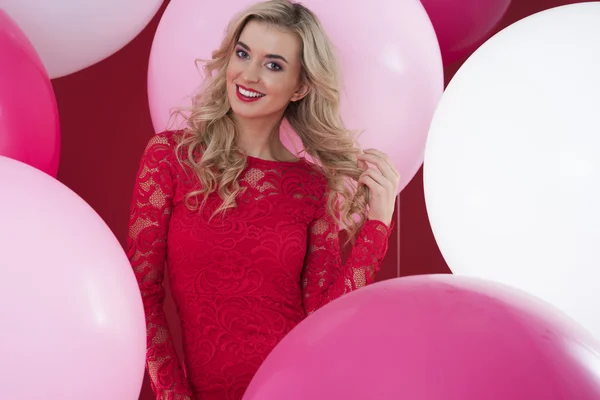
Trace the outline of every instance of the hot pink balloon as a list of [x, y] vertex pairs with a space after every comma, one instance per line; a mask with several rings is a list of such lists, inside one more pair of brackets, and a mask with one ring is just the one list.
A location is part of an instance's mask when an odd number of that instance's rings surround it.
[[246, 392], [243, 400], [328, 400], [332, 399], [355, 400], [371, 399], [386, 400], [456, 400], [475, 399], [498, 400], [561, 400], [565, 399], [596, 400], [600, 397], [600, 343], [578, 325], [555, 309], [524, 293], [500, 284], [451, 275], [417, 276], [384, 281], [353, 292], [331, 303], [307, 318], [286, 336], [262, 364]]
[[42, 63], [35, 50], [25, 35], [6, 13], [0, 9], [0, 53], [2, 60], [0, 64], [0, 156], [6, 156], [29, 164], [53, 176], [57, 174], [59, 161], [60, 141], [60, 132], [58, 111], [53, 88]]
[[60, 182], [36, 169], [18, 161], [0, 156], [0, 277], [0, 319], [2, 327], [0, 335], [0, 386], [2, 399], [37, 400], [43, 399], [138, 400], [144, 374], [146, 343], [146, 328], [141, 296], [127, 256], [109, 228], [87, 203]]
[[485, 40], [505, 14], [512, 0], [421, 0], [422, 3], [431, 19], [437, 35], [443, 58], [444, 64], [448, 65], [466, 56]]
[[[443, 73], [441, 56], [435, 33], [427, 14], [418, 0], [374, 0], [367, 3], [357, 1], [349, 2], [342, 0], [305, 0], [301, 2], [314, 11], [322, 22], [338, 51], [343, 71], [344, 87], [342, 102], [342, 116], [347, 126], [353, 129], [366, 130], [358, 140], [363, 148], [376, 148], [388, 153], [402, 175], [401, 190], [412, 178], [422, 163], [427, 133], [432, 116], [443, 90]], [[193, 0], [176, 0], [169, 4], [161, 20], [154, 39], [149, 63], [148, 84], [149, 104], [155, 131], [167, 129], [171, 111], [175, 106], [190, 105], [190, 97], [202, 82], [195, 62], [196, 59], [209, 59], [213, 50], [219, 46], [228, 21], [238, 12], [257, 0], [232, 0], [217, 2], [208, 2]], [[292, 150], [301, 151], [298, 141], [289, 140], [286, 133], [283, 140]]]

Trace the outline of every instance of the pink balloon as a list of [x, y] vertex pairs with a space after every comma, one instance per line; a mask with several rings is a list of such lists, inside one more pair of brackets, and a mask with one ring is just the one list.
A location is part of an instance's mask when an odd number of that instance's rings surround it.
[[[400, 190], [412, 179], [422, 163], [427, 133], [432, 116], [443, 90], [443, 70], [437, 38], [427, 14], [418, 0], [373, 0], [368, 3], [339, 0], [304, 0], [303, 3], [317, 14], [338, 50], [344, 77], [344, 89], [342, 101], [342, 114], [347, 126], [353, 129], [366, 129], [359, 141], [363, 148], [377, 148], [388, 153], [401, 173], [403, 179]], [[161, 131], [168, 127], [170, 112], [175, 106], [190, 105], [190, 97], [202, 82], [194, 60], [210, 58], [212, 51], [219, 46], [228, 21], [239, 11], [257, 0], [229, 0], [225, 2], [208, 2], [193, 0], [177, 0], [170, 3], [161, 20], [154, 39], [149, 63], [148, 82], [149, 105], [155, 130]], [[300, 150], [295, 142], [282, 135], [285, 143], [293, 150]]]
[[25, 35], [6, 13], [0, 9], [0, 54], [2, 58], [0, 65], [0, 156], [6, 156], [29, 164], [55, 177], [58, 170], [60, 146], [60, 132], [58, 110], [53, 89], [45, 69], [35, 50]]
[[262, 364], [246, 392], [243, 400], [327, 400], [331, 399], [426, 400], [454, 400], [475, 399], [498, 400], [561, 400], [565, 399], [596, 400], [600, 397], [600, 343], [570, 319], [534, 297], [500, 284], [451, 275], [417, 276], [384, 281], [353, 292], [331, 303], [307, 318], [286, 336]]
[[422, 3], [431, 19], [436, 32], [443, 57], [444, 65], [450, 64], [468, 55], [480, 44], [484, 41], [504, 16], [512, 0], [422, 0]]
[[90, 206], [69, 189], [53, 178], [21, 162], [0, 156], [0, 241], [1, 247], [0, 278], [0, 320], [2, 325], [0, 345], [0, 386], [2, 399], [37, 400], [43, 399], [138, 400], [145, 369], [146, 330], [141, 296], [127, 256], [108, 227]]

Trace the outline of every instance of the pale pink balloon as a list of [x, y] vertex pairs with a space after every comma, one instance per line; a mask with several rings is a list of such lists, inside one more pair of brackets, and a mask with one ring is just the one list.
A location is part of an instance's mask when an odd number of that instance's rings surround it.
[[26, 400], [55, 399], [118, 400], [138, 400], [144, 374], [146, 329], [141, 296], [127, 256], [109, 228], [90, 206], [60, 182], [32, 167], [18, 161], [0, 156], [0, 277], [0, 319], [2, 327], [0, 335], [0, 398]]
[[333, 399], [354, 400], [374, 399], [381, 400], [531, 400], [535, 399], [554, 400], [596, 400], [600, 398], [600, 343], [579, 325], [556, 309], [523, 292], [500, 284], [458, 276], [446, 274], [434, 276], [414, 276], [385, 281], [356, 291], [332, 302], [304, 320], [281, 341], [263, 363], [251, 382], [242, 400], [329, 400]]
[[[443, 90], [443, 73], [441, 55], [435, 33], [427, 14], [418, 0], [374, 0], [369, 2], [334, 0], [306, 0], [301, 2], [314, 11], [321, 20], [337, 49], [343, 71], [342, 117], [349, 128], [366, 130], [358, 140], [363, 148], [377, 148], [389, 154], [402, 175], [401, 189], [410, 181], [422, 163], [426, 138], [432, 116]], [[149, 105], [155, 130], [162, 131], [168, 127], [170, 113], [175, 106], [190, 105], [190, 97], [202, 82], [195, 63], [195, 59], [209, 59], [212, 51], [219, 46], [227, 23], [236, 12], [255, 2], [255, 0], [231, 0], [224, 2], [208, 2], [193, 0], [177, 0], [170, 3], [161, 19], [153, 44], [149, 63], [148, 82]], [[283, 135], [284, 141], [293, 150], [296, 143]]]
[[438, 37], [443, 59], [445, 66], [454, 62], [466, 56], [487, 39], [493, 30], [503, 17], [511, 4], [511, 0], [421, 0], [432, 22]]
[[99, 62], [121, 50], [141, 32], [151, 20], [165, 0], [57, 0], [0, 0], [1, 6], [17, 23], [33, 44], [41, 58], [51, 79], [61, 77], [81, 70]]
[[55, 177], [58, 170], [60, 146], [60, 133], [59, 118], [55, 95], [49, 78], [40, 59], [32, 45], [16, 24], [4, 11], [0, 9], [0, 83], [0, 156], [6, 156], [29, 164]]

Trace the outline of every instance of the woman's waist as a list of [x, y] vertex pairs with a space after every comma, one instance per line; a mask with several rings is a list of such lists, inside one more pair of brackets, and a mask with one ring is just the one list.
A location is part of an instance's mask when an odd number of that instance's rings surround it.
[[263, 293], [259, 292], [245, 293], [205, 293], [185, 292], [173, 293], [174, 298], [182, 323], [200, 324], [204, 325], [218, 323], [224, 325], [241, 322], [248, 325], [249, 329], [255, 326], [261, 326], [275, 322], [281, 323], [286, 322], [296, 323], [305, 317], [300, 289], [297, 293]]
[[256, 296], [206, 295], [187, 298], [196, 302], [180, 309], [183, 343], [186, 355], [196, 371], [216, 365], [260, 362], [275, 347], [277, 343], [305, 317], [303, 306], [295, 307], [275, 301], [267, 296]]

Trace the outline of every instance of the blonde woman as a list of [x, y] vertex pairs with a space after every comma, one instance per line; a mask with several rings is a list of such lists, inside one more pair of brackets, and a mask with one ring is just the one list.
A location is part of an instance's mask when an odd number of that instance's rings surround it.
[[[332, 46], [315, 15], [304, 6], [284, 0], [274, 0], [256, 4], [233, 18], [222, 44], [205, 67], [211, 73], [187, 117], [187, 129], [164, 132], [151, 138], [143, 156], [135, 187], [131, 211], [128, 253], [144, 299], [148, 337], [147, 367], [156, 399], [239, 400], [266, 355], [290, 330], [312, 312], [340, 296], [372, 282], [386, 251], [400, 174], [382, 152], [375, 150], [360, 151], [340, 118], [337, 68]], [[162, 284], [166, 269], [181, 322], [185, 360], [178, 360], [163, 311], [164, 290]], [[285, 118], [300, 137], [312, 162], [294, 156], [279, 140], [279, 126]], [[347, 263], [340, 262], [339, 225], [346, 226], [354, 245]]]

